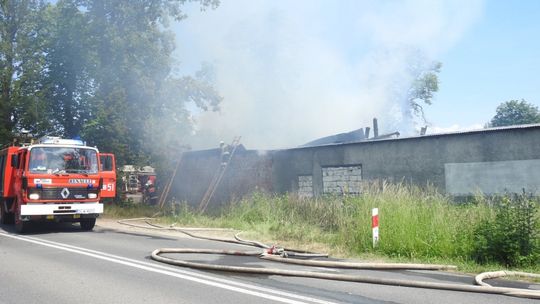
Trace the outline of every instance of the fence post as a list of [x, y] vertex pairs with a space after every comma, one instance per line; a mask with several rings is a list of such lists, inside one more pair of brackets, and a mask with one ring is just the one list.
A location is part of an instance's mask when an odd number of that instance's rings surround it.
[[375, 248], [379, 240], [379, 223], [378, 208], [373, 208], [372, 211], [372, 230], [373, 244], [373, 248]]

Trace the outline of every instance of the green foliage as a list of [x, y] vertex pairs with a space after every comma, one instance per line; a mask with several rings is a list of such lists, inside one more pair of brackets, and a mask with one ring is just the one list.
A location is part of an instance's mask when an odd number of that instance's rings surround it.
[[[35, 136], [50, 135], [73, 137], [80, 135], [91, 145], [96, 145], [103, 151], [116, 153], [118, 166], [128, 163], [136, 165], [149, 164], [164, 168], [170, 167], [168, 158], [177, 157], [175, 147], [181, 146], [193, 128], [187, 104], [191, 103], [203, 111], [216, 110], [222, 99], [214, 88], [208, 65], [194, 76], [178, 74], [174, 68], [176, 63], [172, 56], [175, 46], [174, 35], [168, 28], [170, 20], [179, 21], [186, 17], [182, 10], [185, 0], [60, 0], [53, 3], [36, 0], [24, 1], [7, 0], [0, 2], [0, 144], [7, 143], [15, 132], [25, 129]], [[202, 9], [218, 7], [219, 0], [199, 0]]]
[[512, 100], [508, 101], [502, 103], [497, 107], [496, 114], [489, 123], [487, 127], [493, 127], [506, 126], [536, 123], [540, 123], [540, 113], [539, 108], [535, 106], [522, 99], [521, 101], [516, 100]]
[[41, 81], [43, 76], [44, 56], [42, 50], [43, 42], [42, 27], [42, 15], [45, 6], [43, 2], [38, 0], [26, 1], [7, 0], [0, 2], [0, 144], [5, 144], [11, 140], [14, 131], [25, 128], [31, 131], [45, 130], [50, 127], [46, 117], [41, 115], [45, 105], [41, 102], [43, 85]]
[[[150, 155], [152, 163], [162, 171], [166, 167], [171, 167], [171, 160], [178, 156], [178, 151], [184, 147], [188, 136], [192, 133], [191, 114], [184, 105], [188, 102], [192, 103], [199, 108], [205, 111], [209, 110], [213, 111], [217, 110], [222, 99], [218, 92], [213, 88], [213, 80], [207, 76], [213, 72], [211, 66], [204, 66], [194, 77], [188, 76], [178, 77], [169, 77], [162, 82], [161, 89], [158, 93], [158, 101], [152, 106], [147, 107], [149, 114], [143, 125], [144, 126], [143, 135], [145, 139], [141, 148], [146, 155]], [[160, 158], [162, 160], [170, 160], [167, 162], [159, 162]]]
[[[209, 83], [189, 76], [179, 76], [172, 72], [174, 43], [173, 35], [167, 29], [169, 19], [180, 20], [185, 17], [181, 9], [182, 1], [166, 1], [162, 0], [144, 1], [85, 1], [89, 27], [88, 31], [92, 40], [96, 74], [94, 75], [95, 99], [90, 111], [94, 114], [83, 127], [83, 132], [90, 142], [119, 155], [119, 164], [146, 164], [150, 162], [159, 167], [159, 160], [167, 161], [181, 144], [192, 129], [192, 123], [186, 104], [190, 102], [203, 109], [209, 104], [217, 105], [222, 99]], [[218, 1], [200, 1], [203, 7], [216, 6]]]
[[423, 105], [431, 105], [434, 94], [439, 90], [439, 84], [438, 75], [440, 72], [442, 66], [442, 62], [432, 62], [427, 67], [423, 65], [414, 65], [411, 69], [411, 74], [414, 76], [414, 80], [407, 94], [407, 100], [411, 108], [414, 115], [420, 116], [425, 123], [426, 120], [424, 112]]
[[51, 114], [50, 119], [54, 122], [55, 133], [71, 138], [81, 134], [81, 130], [91, 115], [90, 107], [94, 91], [92, 87], [93, 65], [92, 46], [87, 25], [89, 21], [88, 16], [79, 10], [78, 1], [62, 0], [47, 8], [45, 15], [46, 22], [45, 57], [47, 76], [44, 80], [47, 84], [47, 104]]
[[498, 262], [508, 266], [526, 266], [540, 262], [540, 243], [539, 239], [540, 235], [538, 212], [538, 200], [525, 194], [519, 195], [508, 195], [500, 197], [495, 197], [493, 200], [494, 206], [493, 215], [479, 223], [475, 230], [475, 238], [473, 255], [474, 259], [481, 263]]

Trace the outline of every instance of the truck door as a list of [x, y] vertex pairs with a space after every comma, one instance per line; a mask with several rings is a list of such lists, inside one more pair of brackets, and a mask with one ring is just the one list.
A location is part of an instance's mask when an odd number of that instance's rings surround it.
[[116, 196], [116, 173], [115, 158], [113, 154], [105, 153], [99, 153], [100, 167], [100, 175], [103, 179], [103, 183], [101, 193], [101, 198], [112, 198]]

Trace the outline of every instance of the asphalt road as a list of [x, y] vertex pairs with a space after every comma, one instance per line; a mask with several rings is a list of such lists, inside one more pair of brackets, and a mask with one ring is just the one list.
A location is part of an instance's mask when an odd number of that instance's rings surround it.
[[[250, 247], [139, 231], [128, 227], [120, 229], [105, 226], [99, 222], [93, 232], [81, 232], [77, 224], [47, 225], [37, 227], [27, 235], [17, 235], [12, 226], [0, 226], [0, 303], [223, 303], [456, 303], [536, 303], [540, 301], [506, 296], [344, 282], [304, 278], [207, 272], [161, 264], [150, 259], [150, 253], [156, 248], [173, 247], [254, 250]], [[472, 276], [443, 272], [421, 271], [357, 271], [347, 270], [343, 272], [387, 278], [472, 285]], [[183, 255], [183, 259], [233, 265], [243, 265], [253, 267], [275, 267], [298, 270], [308, 270], [308, 267], [270, 263], [251, 257], [209, 256]], [[540, 285], [508, 281], [495, 281], [500, 286], [540, 289]], [[337, 273], [337, 270], [317, 268], [317, 271]]]

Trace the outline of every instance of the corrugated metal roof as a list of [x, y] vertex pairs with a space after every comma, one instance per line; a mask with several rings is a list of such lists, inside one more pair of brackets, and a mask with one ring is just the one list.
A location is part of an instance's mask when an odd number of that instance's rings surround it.
[[527, 129], [531, 129], [540, 128], [540, 123], [535, 124], [529, 124], [509, 126], [488, 128], [473, 130], [457, 131], [451, 132], [437, 133], [422, 135], [408, 136], [396, 138], [376, 139], [370, 139], [356, 142], [352, 142], [331, 144], [322, 145], [318, 146], [304, 147], [297, 147], [286, 149], [280, 149], [283, 150], [306, 149], [320, 147], [338, 146], [345, 145], [350, 145], [367, 143], [387, 141], [395, 141], [411, 139], [420, 138], [439, 137], [444, 136], [459, 135], [479, 133], [485, 133], [501, 131], [510, 130]]
[[[266, 153], [270, 153], [280, 151], [315, 148], [320, 147], [328, 147], [346, 145], [362, 144], [367, 143], [387, 141], [394, 141], [421, 138], [425, 138], [445, 136], [479, 133], [487, 133], [508, 130], [529, 129], [540, 128], [540, 123], [535, 124], [529, 124], [489, 128], [470, 130], [437, 133], [422, 135], [408, 136], [396, 138], [375, 139], [371, 139], [354, 142], [338, 143], [334, 143], [315, 146], [303, 147], [295, 147], [278, 149], [262, 150], [246, 150], [246, 152], [255, 152], [260, 153], [260, 151], [264, 151]], [[215, 148], [213, 149], [197, 150], [185, 152], [187, 154], [191, 154], [200, 156], [204, 154], [210, 155], [219, 152], [220, 148]], [[239, 145], [243, 147], [238, 147], [245, 149], [242, 145]]]
[[525, 129], [536, 128], [540, 127], [540, 123], [536, 123], [538, 124], [529, 124], [509, 126], [500, 127], [496, 127], [477, 129], [458, 131], [438, 133], [428, 134], [422, 136], [420, 135], [416, 136], [412, 136], [409, 138], [423, 137], [436, 136], [453, 135], [457, 134], [480, 133], [484, 133], [503, 130], [521, 129]]

